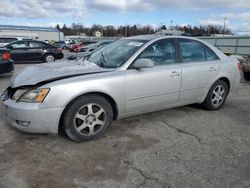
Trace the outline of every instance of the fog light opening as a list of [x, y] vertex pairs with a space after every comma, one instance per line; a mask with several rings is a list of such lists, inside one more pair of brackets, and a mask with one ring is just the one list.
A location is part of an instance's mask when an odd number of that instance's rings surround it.
[[30, 121], [26, 121], [16, 120], [16, 121], [19, 126], [28, 127], [30, 125]]

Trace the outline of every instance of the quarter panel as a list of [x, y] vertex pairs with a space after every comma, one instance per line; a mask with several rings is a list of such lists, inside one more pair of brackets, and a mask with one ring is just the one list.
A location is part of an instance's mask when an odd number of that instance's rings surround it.
[[[191, 103], [201, 99], [206, 94], [206, 90], [208, 86], [212, 83], [213, 83], [216, 78], [219, 71], [221, 62], [219, 61], [211, 61], [213, 62], [205, 61], [207, 62], [203, 62], [197, 63], [199, 62], [191, 63], [183, 63], [182, 66], [182, 83], [179, 101], [179, 103], [184, 103], [189, 101]], [[213, 67], [216, 71], [211, 72], [208, 70]]]

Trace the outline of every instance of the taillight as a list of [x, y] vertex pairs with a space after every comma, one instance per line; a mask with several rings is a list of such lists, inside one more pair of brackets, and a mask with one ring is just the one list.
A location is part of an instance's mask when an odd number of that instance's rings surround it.
[[7, 52], [6, 52], [2, 54], [2, 59], [5, 60], [9, 60], [10, 58], [10, 54]]
[[242, 70], [242, 66], [241, 63], [237, 63], [238, 69], [240, 72]]

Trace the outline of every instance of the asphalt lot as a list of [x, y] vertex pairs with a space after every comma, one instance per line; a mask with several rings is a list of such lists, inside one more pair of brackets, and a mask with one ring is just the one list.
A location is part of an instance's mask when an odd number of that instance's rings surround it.
[[[114, 122], [105, 137], [98, 140], [77, 144], [62, 136], [46, 134], [28, 134], [9, 127], [6, 121], [4, 107], [0, 105], [0, 188], [29, 187], [118, 187], [190, 187], [194, 188], [207, 187], [215, 188], [238, 187], [250, 187], [250, 83], [243, 81], [239, 89], [230, 95], [223, 109], [215, 112], [207, 111], [194, 106], [186, 106], [142, 115]], [[0, 94], [8, 85], [11, 74], [0, 75]], [[29, 65], [15, 65], [17, 71]]]

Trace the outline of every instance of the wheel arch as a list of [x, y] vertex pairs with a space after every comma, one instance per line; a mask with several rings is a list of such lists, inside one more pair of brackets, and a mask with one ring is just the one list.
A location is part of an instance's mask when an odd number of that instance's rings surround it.
[[219, 80], [221, 80], [225, 82], [227, 84], [228, 88], [228, 92], [229, 92], [231, 88], [231, 84], [229, 79], [226, 77], [221, 77], [214, 82], [214, 83]]
[[230, 81], [228, 77], [224, 76], [220, 76], [222, 77], [219, 77], [212, 82], [207, 88], [201, 101], [203, 102], [208, 94], [208, 93], [210, 89], [218, 80], [222, 80], [223, 81], [227, 84], [228, 88], [228, 92], [230, 92], [231, 86], [232, 86]]
[[83, 96], [90, 95], [98, 95], [104, 97], [107, 101], [108, 99], [108, 101], [112, 107], [113, 113], [113, 120], [116, 120], [118, 116], [119, 110], [118, 112], [118, 107], [116, 101], [109, 95], [103, 92], [86, 92], [88, 93], [84, 93], [77, 96], [70, 100], [65, 106], [65, 107], [60, 116], [58, 128], [58, 133], [61, 130], [62, 126], [62, 122], [64, 115], [64, 114], [69, 106], [71, 104], [79, 98]]

